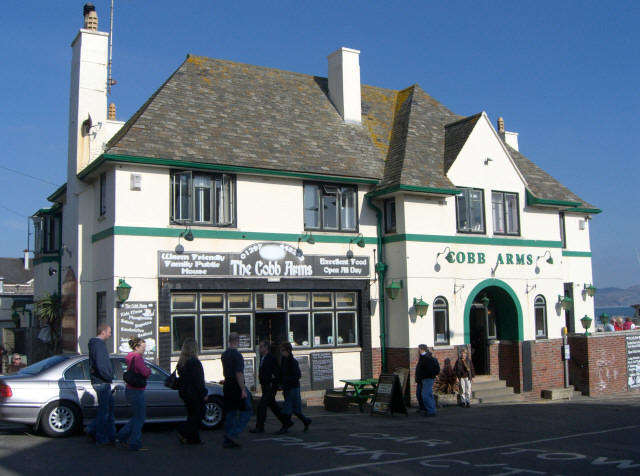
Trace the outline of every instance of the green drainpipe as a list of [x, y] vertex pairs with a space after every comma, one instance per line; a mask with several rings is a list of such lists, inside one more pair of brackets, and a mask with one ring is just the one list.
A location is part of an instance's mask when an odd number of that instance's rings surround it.
[[377, 219], [377, 239], [378, 261], [375, 265], [375, 270], [378, 276], [379, 300], [378, 304], [380, 317], [380, 334], [381, 356], [381, 367], [383, 372], [386, 372], [386, 333], [384, 291], [385, 274], [386, 272], [387, 266], [384, 262], [383, 246], [382, 241], [382, 213], [381, 209], [374, 205], [371, 198], [368, 194], [365, 194], [369, 206], [375, 210]]

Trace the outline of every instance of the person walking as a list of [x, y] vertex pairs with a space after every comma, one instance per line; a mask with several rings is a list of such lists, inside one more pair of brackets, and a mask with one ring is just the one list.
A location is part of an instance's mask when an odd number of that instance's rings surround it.
[[460, 354], [454, 366], [454, 371], [459, 380], [459, 389], [461, 401], [461, 406], [469, 408], [472, 394], [472, 381], [474, 376], [475, 376], [472, 362], [468, 355], [467, 349], [463, 348], [460, 352]]
[[180, 357], [177, 364], [177, 373], [179, 378], [178, 382], [179, 394], [185, 404], [187, 415], [186, 421], [180, 424], [176, 430], [177, 436], [181, 443], [194, 445], [203, 444], [200, 438], [199, 431], [200, 425], [205, 414], [205, 403], [208, 397], [208, 393], [205, 384], [203, 367], [198, 357], [198, 349], [197, 342], [192, 338], [188, 338], [184, 340]]
[[129, 340], [129, 345], [132, 350], [126, 357], [127, 370], [132, 371], [144, 378], [144, 384], [142, 387], [134, 386], [129, 383], [126, 384], [125, 393], [127, 401], [131, 406], [132, 412], [132, 417], [120, 430], [116, 436], [117, 441], [123, 444], [128, 444], [129, 449], [133, 451], [148, 451], [147, 448], [142, 447], [141, 436], [146, 413], [145, 400], [146, 379], [148, 378], [151, 372], [150, 368], [146, 365], [143, 358], [146, 347], [145, 339], [135, 337]]
[[238, 349], [239, 345], [239, 334], [236, 332], [230, 332], [228, 340], [228, 348], [222, 355], [222, 360], [224, 379], [223, 391], [224, 393], [225, 431], [223, 442], [223, 448], [233, 448], [240, 447], [241, 443], [238, 437], [250, 420], [252, 413], [252, 397], [245, 385], [244, 374], [244, 361]]
[[260, 360], [259, 369], [259, 382], [261, 386], [262, 394], [257, 410], [256, 428], [250, 430], [251, 433], [263, 433], [268, 408], [270, 408], [283, 426], [286, 420], [275, 400], [280, 377], [280, 369], [275, 356], [270, 351], [269, 344], [265, 341], [261, 341], [259, 345]]
[[634, 323], [632, 321], [631, 317], [626, 317], [623, 326], [623, 330], [634, 330], [636, 327]]
[[430, 352], [428, 348], [425, 344], [420, 344], [419, 347], [420, 356], [415, 370], [416, 380], [422, 382], [422, 399], [426, 411], [424, 414], [425, 417], [435, 417], [436, 413], [435, 400], [433, 394], [433, 386], [435, 377], [440, 373], [440, 367], [438, 361]]
[[[415, 412], [419, 414], [427, 411], [423, 401], [422, 396], [422, 381], [418, 377], [417, 373], [415, 374], [416, 390], [416, 398], [419, 408]], [[419, 346], [418, 349], [418, 357], [419, 359], [423, 352]]]
[[88, 344], [89, 352], [90, 372], [91, 384], [97, 396], [98, 402], [97, 414], [93, 423], [89, 425], [87, 432], [90, 439], [94, 440], [98, 446], [113, 446], [115, 439], [114, 401], [111, 387], [113, 376], [113, 369], [105, 341], [111, 336], [111, 329], [109, 325], [103, 324], [98, 327], [96, 337], [90, 339]]
[[302, 407], [299, 382], [301, 375], [299, 365], [292, 353], [292, 345], [288, 342], [281, 344], [281, 380], [285, 401], [282, 410], [284, 418], [281, 429], [276, 432], [276, 434], [282, 434], [287, 433], [289, 427], [293, 425], [291, 415], [294, 414], [301, 420], [304, 425], [304, 431], [306, 432], [313, 421], [302, 414]]

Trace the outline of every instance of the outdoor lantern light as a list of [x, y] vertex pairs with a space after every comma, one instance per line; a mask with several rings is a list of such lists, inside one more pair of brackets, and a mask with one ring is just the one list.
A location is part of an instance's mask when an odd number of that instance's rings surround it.
[[316, 242], [312, 234], [309, 231], [309, 233], [304, 235], [301, 239], [307, 242], [308, 244], [313, 245], [316, 243]]
[[595, 296], [596, 292], [596, 287], [594, 287], [591, 283], [590, 285], [584, 284], [584, 288], [583, 291], [586, 292], [587, 295], [591, 297]]
[[118, 301], [122, 303], [126, 301], [129, 297], [132, 288], [124, 279], [120, 278], [118, 285], [116, 288], [117, 298], [118, 296]]
[[57, 270], [55, 268], [51, 267], [49, 267], [48, 272], [49, 276], [53, 276], [53, 275], [57, 274]]
[[589, 336], [589, 334], [588, 330], [590, 327], [593, 319], [586, 315], [580, 319], [582, 325], [585, 330], [585, 336]]
[[355, 243], [358, 247], [363, 248], [365, 247], [365, 241], [363, 236], [362, 233], [357, 233], [359, 234], [355, 237], [351, 239], [349, 243]]
[[444, 254], [446, 259], [449, 263], [453, 263], [454, 259], [451, 252], [450, 247], [447, 246], [443, 251], [437, 253], [436, 258], [436, 262], [440, 256]]
[[571, 309], [573, 305], [573, 301], [570, 297], [558, 295], [558, 302], [562, 307], [563, 309], [567, 311], [571, 310]]
[[394, 300], [398, 295], [403, 286], [402, 285], [402, 280], [397, 280], [399, 281], [392, 280], [392, 281], [386, 288], [387, 293], [392, 300]]
[[536, 260], [535, 271], [537, 275], [540, 271], [540, 269], [538, 265], [538, 260], [543, 259], [548, 253], [549, 257], [545, 260], [547, 264], [552, 264], [554, 263], [550, 250], [548, 250], [542, 255], [537, 257]]
[[429, 305], [429, 304], [423, 301], [422, 296], [420, 299], [414, 298], [413, 303], [414, 308], [417, 315], [421, 317], [423, 317], [427, 312]]
[[480, 300], [484, 307], [488, 307], [489, 303], [490, 303], [490, 299], [485, 295]]

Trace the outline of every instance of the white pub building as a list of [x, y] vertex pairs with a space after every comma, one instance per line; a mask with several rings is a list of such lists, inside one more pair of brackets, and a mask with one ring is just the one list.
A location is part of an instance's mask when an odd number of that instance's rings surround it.
[[115, 107], [107, 105], [108, 34], [98, 30], [96, 12], [85, 6], [85, 24], [72, 43], [67, 183], [48, 198], [53, 205], [36, 213], [37, 247], [35, 259], [36, 297], [59, 291], [64, 304], [63, 334], [65, 350], [83, 352], [100, 322], [114, 326], [113, 352], [126, 352], [125, 341], [135, 333], [146, 337], [151, 357], [167, 369], [176, 361], [184, 338], [196, 337], [208, 380], [222, 379], [221, 356], [229, 331], [241, 334], [241, 349], [246, 359], [254, 358], [257, 341], [292, 342], [296, 356], [330, 355], [334, 386], [342, 379], [377, 376], [381, 369], [414, 366], [416, 345], [426, 342], [440, 359], [454, 358], [459, 346], [471, 345], [477, 373], [500, 376], [522, 393], [535, 392], [562, 375], [560, 358], [561, 330], [581, 331], [580, 318], [594, 314], [589, 226], [591, 216], [601, 211], [578, 197], [519, 152], [517, 133], [505, 131], [501, 118], [495, 128], [485, 111], [466, 118], [455, 114], [415, 85], [399, 91], [360, 84], [359, 51], [343, 47], [328, 56], [328, 78], [190, 55], [125, 123], [115, 120]]

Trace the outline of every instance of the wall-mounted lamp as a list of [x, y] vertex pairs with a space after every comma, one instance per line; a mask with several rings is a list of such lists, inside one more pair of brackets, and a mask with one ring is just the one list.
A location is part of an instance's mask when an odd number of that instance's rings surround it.
[[441, 255], [445, 255], [445, 260], [446, 258], [447, 262], [452, 263], [455, 261], [453, 257], [453, 253], [451, 252], [450, 247], [447, 246], [443, 251], [437, 253], [436, 256], [436, 263], [434, 267], [435, 271], [439, 272], [441, 268], [441, 266], [438, 261], [438, 260]]
[[586, 315], [580, 319], [582, 325], [585, 330], [585, 336], [589, 336], [590, 335], [588, 331], [588, 330], [590, 327], [593, 319]]
[[495, 267], [491, 268], [491, 276], [495, 276], [495, 273], [500, 263], [499, 258], [500, 260], [500, 254], [496, 262]]
[[456, 293], [464, 288], [464, 284], [459, 285], [454, 282], [454, 289], [453, 293], [456, 294], [458, 294]]
[[590, 297], [594, 297], [596, 293], [597, 288], [591, 284], [587, 285], [586, 282], [584, 285], [583, 292], [587, 294]]
[[132, 287], [122, 278], [120, 278], [118, 285], [116, 288], [116, 292], [118, 300], [121, 303], [125, 302], [129, 297]]
[[358, 247], [363, 248], [365, 247], [365, 243], [363, 235], [360, 232], [356, 237], [352, 238], [349, 242], [349, 248], [347, 252], [346, 257], [349, 259], [353, 258], [354, 254], [352, 250], [351, 251], [351, 246], [354, 242]]
[[[303, 251], [300, 247], [300, 243], [303, 241], [309, 243], [310, 245], [314, 245], [315, 244], [315, 240], [312, 234], [308, 233], [309, 234], [299, 235], [297, 240], [296, 257], [300, 260], [302, 260], [304, 255]], [[347, 252], [347, 256], [349, 259], [349, 255]]]
[[57, 270], [54, 268], [49, 266], [48, 271], [49, 276], [53, 276], [57, 274]]
[[567, 296], [558, 295], [558, 302], [565, 311], [568, 311], [572, 309], [573, 305], [573, 299]]
[[536, 258], [535, 273], [538, 274], [540, 273], [540, 268], [538, 264], [539, 259], [544, 259], [547, 255], [548, 253], [549, 257], [545, 260], [548, 264], [552, 264], [554, 263], [550, 250], [547, 250], [544, 254], [539, 256]]
[[395, 300], [399, 294], [400, 290], [403, 288], [403, 284], [402, 280], [392, 280], [390, 284], [385, 288], [388, 295], [392, 300]]
[[429, 305], [429, 304], [424, 301], [423, 302], [422, 296], [418, 301], [418, 299], [414, 297], [413, 302], [413, 306], [416, 313], [419, 317], [424, 317], [424, 316], [427, 312]]
[[187, 225], [184, 231], [178, 236], [183, 237], [184, 237], [185, 240], [190, 242], [194, 240], [194, 238], [191, 230], [189, 225]]
[[492, 158], [488, 158], [488, 157], [484, 160], [484, 164], [487, 165], [489, 165], [490, 162], [494, 160]]
[[536, 289], [536, 284], [531, 285], [527, 284], [526, 285], [525, 293], [528, 294], [534, 289]]
[[488, 308], [490, 301], [490, 300], [485, 294], [481, 299], [480, 297], [480, 301], [485, 308]]

